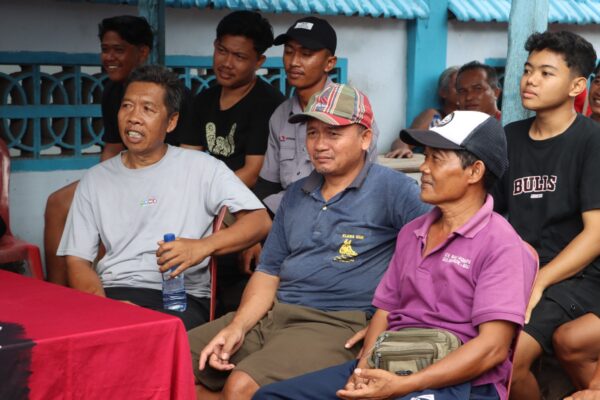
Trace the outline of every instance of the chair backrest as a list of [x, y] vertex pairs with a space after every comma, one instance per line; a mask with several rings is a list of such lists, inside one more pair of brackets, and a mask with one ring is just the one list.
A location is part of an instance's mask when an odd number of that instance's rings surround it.
[[[209, 263], [209, 267], [211, 279], [210, 289], [211, 293], [210, 302], [209, 319], [210, 321], [214, 320], [216, 312], [216, 308], [217, 280], [217, 262], [215, 256], [211, 256]], [[228, 210], [227, 206], [223, 206], [215, 218], [213, 222], [213, 234], [221, 230], [224, 224], [224, 220]]]
[[9, 192], [10, 170], [10, 157], [9, 150], [5, 142], [0, 138], [0, 178], [1, 182], [0, 193], [0, 215], [5, 223], [6, 227], [6, 234], [11, 235], [9, 217]]

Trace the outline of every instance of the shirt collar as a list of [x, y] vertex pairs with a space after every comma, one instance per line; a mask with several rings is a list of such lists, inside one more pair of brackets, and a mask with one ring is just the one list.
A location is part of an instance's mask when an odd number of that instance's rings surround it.
[[[301, 189], [306, 193], [311, 193], [316, 189], [321, 186], [324, 179], [322, 175], [313, 169], [313, 170], [310, 174], [306, 179]], [[357, 189], [361, 187], [365, 180], [367, 176], [372, 165], [372, 163], [366, 159], [363, 167], [359, 173], [352, 182], [346, 189], [356, 188]]]
[[[469, 219], [466, 223], [454, 232], [457, 234], [470, 239], [474, 237], [486, 226], [490, 219], [493, 212], [493, 200], [492, 196], [488, 194], [485, 202], [475, 215]], [[425, 238], [430, 227], [441, 215], [441, 210], [436, 206], [432, 211], [427, 214], [421, 226], [414, 230], [414, 234], [420, 238]]]

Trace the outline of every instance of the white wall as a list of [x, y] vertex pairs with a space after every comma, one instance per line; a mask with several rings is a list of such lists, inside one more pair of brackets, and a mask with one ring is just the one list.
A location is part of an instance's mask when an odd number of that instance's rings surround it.
[[[477, 60], [482, 62], [487, 58], [506, 58], [508, 47], [508, 23], [489, 23], [463, 22], [453, 20], [448, 23], [448, 37], [447, 66], [460, 65], [473, 60]], [[550, 24], [549, 29], [553, 31], [564, 30], [569, 30], [582, 36], [589, 41], [595, 48], [600, 59], [600, 25], [576, 25]]]
[[[379, 143], [380, 152], [386, 151], [405, 122], [406, 22], [397, 20], [350, 17], [327, 17], [338, 33], [338, 48], [337, 55], [349, 59], [349, 82], [367, 93], [371, 100], [381, 132]], [[79, 2], [44, 0], [0, 0], [0, 51], [54, 51], [74, 53], [83, 52], [98, 52], [97, 25], [102, 18], [123, 14], [137, 14], [137, 7]], [[41, 173], [13, 173], [11, 188], [11, 225], [16, 235], [42, 246], [43, 214], [47, 196], [58, 188], [71, 181], [79, 178], [81, 171], [54, 171]], [[230, 11], [224, 10], [176, 9], [168, 8], [166, 18], [166, 54], [211, 55], [216, 25], [221, 18]], [[301, 16], [286, 14], [267, 14], [276, 35], [285, 32], [292, 22]], [[267, 56], [280, 56], [282, 49], [276, 46], [267, 52]]]

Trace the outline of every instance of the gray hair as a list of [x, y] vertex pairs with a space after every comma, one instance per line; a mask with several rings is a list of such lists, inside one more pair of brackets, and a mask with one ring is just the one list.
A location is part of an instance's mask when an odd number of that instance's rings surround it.
[[441, 91], [449, 88], [450, 83], [450, 79], [453, 74], [458, 72], [459, 68], [459, 66], [451, 66], [446, 69], [440, 74], [437, 87], [438, 91]]

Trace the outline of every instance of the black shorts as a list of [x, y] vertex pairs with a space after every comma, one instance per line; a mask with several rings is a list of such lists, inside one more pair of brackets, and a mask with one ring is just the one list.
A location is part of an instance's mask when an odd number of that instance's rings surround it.
[[539, 303], [533, 310], [529, 323], [524, 326], [524, 331], [534, 338], [540, 345], [546, 354], [554, 354], [552, 337], [555, 331], [559, 326], [576, 318], [572, 310], [568, 310], [553, 300], [543, 296]]
[[186, 331], [208, 322], [209, 316], [210, 299], [197, 297], [187, 294], [187, 306], [186, 310], [182, 312], [167, 310], [163, 308], [162, 292], [158, 290], [146, 288], [118, 287], [106, 287], [104, 290], [107, 297], [116, 300], [125, 300], [140, 306], [175, 316], [181, 319], [185, 326]]
[[563, 324], [589, 313], [593, 313], [600, 317], [600, 278], [582, 274], [561, 282], [550, 287], [545, 291], [540, 301], [533, 311], [529, 323], [524, 327], [524, 331], [533, 337], [541, 346], [546, 354], [553, 354], [552, 337], [556, 329]]

